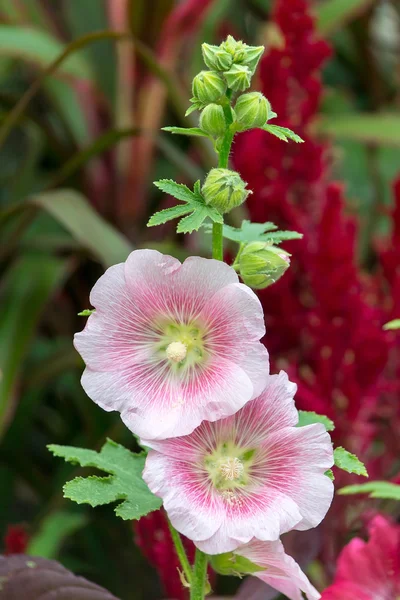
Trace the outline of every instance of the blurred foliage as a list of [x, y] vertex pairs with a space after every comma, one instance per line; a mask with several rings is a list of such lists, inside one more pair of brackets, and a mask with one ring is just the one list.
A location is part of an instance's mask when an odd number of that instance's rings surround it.
[[[159, 585], [136, 549], [130, 524], [117, 520], [107, 507], [91, 511], [65, 503], [60, 488], [78, 469], [54, 460], [45, 448], [48, 443], [76, 445], [99, 449], [108, 436], [131, 447], [135, 443], [116, 415], [103, 412], [87, 399], [79, 383], [82, 364], [72, 345], [72, 334], [83, 327], [85, 320], [76, 313], [89, 306], [89, 290], [106, 266], [124, 260], [133, 247], [150, 246], [184, 257], [181, 237], [166, 226], [150, 231], [145, 226], [151, 212], [168, 207], [159, 190], [150, 184], [153, 179], [176, 177], [191, 185], [214, 164], [207, 140], [170, 137], [159, 129], [166, 123], [195, 128], [197, 117], [184, 118], [191, 78], [200, 69], [200, 41], [216, 42], [229, 31], [251, 43], [269, 42], [270, 0], [153, 1], [135, 0], [0, 0], [0, 489], [0, 541], [9, 523], [24, 523], [31, 538], [29, 552], [61, 561], [65, 566], [101, 584], [122, 600], [160, 598]], [[389, 183], [399, 168], [400, 122], [399, 109], [399, 34], [386, 24], [400, 18], [397, 2], [365, 0], [323, 0], [315, 3], [320, 28], [336, 50], [325, 72], [326, 98], [316, 133], [335, 138], [335, 173], [347, 181], [352, 209], [366, 219], [361, 238], [361, 252], [367, 257], [372, 235], [388, 227], [382, 210], [390, 202]], [[200, 235], [193, 240], [193, 251], [203, 253], [206, 244]]]

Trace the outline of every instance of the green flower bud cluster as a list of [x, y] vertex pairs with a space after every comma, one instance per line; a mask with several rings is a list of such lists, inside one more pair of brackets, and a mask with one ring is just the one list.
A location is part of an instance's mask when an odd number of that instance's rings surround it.
[[290, 254], [280, 248], [264, 242], [252, 242], [245, 245], [239, 256], [239, 270], [242, 279], [245, 284], [254, 289], [263, 289], [274, 283], [283, 275], [290, 265]]
[[[214, 104], [221, 107], [226, 104], [226, 93], [228, 89], [232, 92], [243, 92], [250, 87], [252, 78], [264, 50], [264, 46], [249, 46], [241, 41], [236, 41], [231, 35], [219, 46], [207, 44], [202, 45], [203, 60], [209, 69], [202, 71], [194, 78], [192, 86], [193, 96], [191, 100], [192, 104], [186, 114], [190, 114], [193, 110], [205, 110], [209, 105]], [[222, 136], [227, 127], [225, 116], [223, 128], [221, 117], [223, 113], [214, 106], [200, 122], [200, 127], [209, 134], [217, 138]], [[250, 127], [239, 122], [237, 130], [241, 131]], [[257, 122], [261, 122], [260, 115]], [[254, 113], [254, 109], [249, 112]]]
[[206, 203], [215, 208], [221, 213], [225, 213], [242, 204], [252, 191], [246, 189], [246, 184], [237, 172], [222, 168], [213, 168], [209, 173], [204, 183], [201, 191]]

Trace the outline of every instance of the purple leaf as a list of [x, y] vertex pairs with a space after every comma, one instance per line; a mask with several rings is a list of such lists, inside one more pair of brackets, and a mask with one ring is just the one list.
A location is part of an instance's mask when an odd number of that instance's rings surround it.
[[48, 600], [119, 600], [106, 590], [82, 577], [78, 577], [66, 569], [58, 562], [37, 557], [32, 557], [24, 555], [12, 555], [8, 556], [0, 556], [0, 600]]

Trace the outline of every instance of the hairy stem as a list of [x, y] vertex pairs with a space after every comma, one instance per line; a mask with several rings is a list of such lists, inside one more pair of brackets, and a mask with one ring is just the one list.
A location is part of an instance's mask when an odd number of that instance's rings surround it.
[[168, 518], [168, 524], [172, 539], [175, 547], [176, 553], [179, 559], [186, 581], [191, 585], [192, 579], [192, 569], [189, 561], [180, 535], [172, 525]]
[[[228, 168], [229, 162], [229, 157], [235, 132], [231, 126], [233, 121], [232, 111], [230, 102], [232, 91], [228, 89], [227, 96], [227, 103], [223, 106], [227, 128], [219, 153], [218, 168]], [[223, 261], [223, 225], [218, 223], [213, 223], [212, 240], [212, 258]]]
[[197, 549], [196, 552], [190, 596], [190, 600], [204, 600], [205, 595], [205, 591], [207, 571], [207, 567], [208, 559], [206, 554]]

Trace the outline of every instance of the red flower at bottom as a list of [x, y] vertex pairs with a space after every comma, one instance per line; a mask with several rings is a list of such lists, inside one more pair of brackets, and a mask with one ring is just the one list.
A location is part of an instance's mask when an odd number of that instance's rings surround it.
[[4, 538], [4, 554], [8, 555], [13, 554], [23, 554], [27, 548], [29, 537], [23, 526], [19, 525], [9, 525], [6, 534]]
[[333, 584], [322, 593], [322, 600], [395, 600], [400, 597], [400, 525], [395, 525], [382, 516], [376, 516], [371, 522], [369, 528], [370, 537], [368, 543], [356, 537], [344, 548], [339, 557], [337, 573]]

